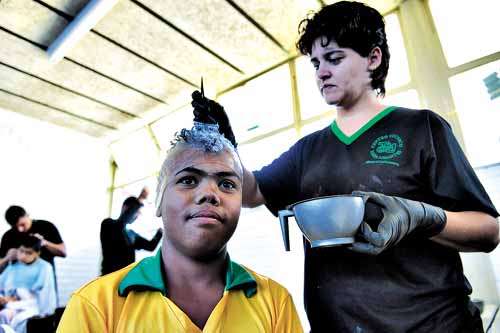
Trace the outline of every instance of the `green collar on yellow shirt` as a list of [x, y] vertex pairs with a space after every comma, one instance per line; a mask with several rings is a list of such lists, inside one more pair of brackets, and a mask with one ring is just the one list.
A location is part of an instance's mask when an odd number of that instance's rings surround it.
[[[167, 286], [163, 279], [161, 249], [155, 256], [149, 257], [142, 260], [127, 273], [120, 283], [118, 292], [120, 296], [126, 296], [131, 290], [141, 291], [148, 290], [159, 291], [166, 296]], [[257, 293], [257, 284], [254, 278], [245, 268], [230, 260], [228, 255], [228, 263], [226, 273], [226, 281], [225, 290], [243, 290], [247, 299]]]

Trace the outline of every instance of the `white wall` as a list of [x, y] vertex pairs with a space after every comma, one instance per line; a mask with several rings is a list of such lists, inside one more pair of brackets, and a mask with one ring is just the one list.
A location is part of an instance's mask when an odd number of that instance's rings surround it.
[[[474, 289], [473, 295], [490, 303], [500, 304], [500, 246], [488, 254], [462, 254], [462, 258], [464, 263], [464, 268], [469, 279], [473, 280], [471, 282]], [[495, 206], [498, 212], [500, 209], [500, 162], [492, 165], [480, 167], [475, 169], [477, 174]]]
[[67, 258], [56, 260], [56, 265], [60, 295], [60, 304], [65, 304], [71, 292], [85, 282], [97, 275], [100, 256], [99, 229], [100, 223], [107, 213], [107, 189], [110, 183], [108, 150], [105, 143], [83, 134], [5, 110], [0, 108], [0, 182], [1, 186], [0, 197], [0, 236], [10, 227], [3, 218], [6, 209], [13, 204], [23, 206], [33, 218], [45, 219], [51, 221], [57, 226], [66, 245], [68, 254]]
[[238, 226], [228, 245], [228, 250], [232, 260], [244, 265], [258, 273], [271, 278], [286, 287], [292, 296], [295, 305], [305, 331], [309, 331], [309, 325], [303, 303], [304, 260], [302, 235], [293, 218], [289, 219], [290, 243], [290, 252], [285, 252], [279, 220], [270, 213], [264, 205], [256, 208], [242, 210]]

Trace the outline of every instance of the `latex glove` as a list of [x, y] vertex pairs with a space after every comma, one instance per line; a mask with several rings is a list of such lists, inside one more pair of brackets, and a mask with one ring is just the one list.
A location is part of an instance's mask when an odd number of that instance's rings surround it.
[[446, 222], [446, 215], [443, 209], [421, 202], [393, 196], [387, 196], [379, 193], [371, 192], [355, 191], [351, 194], [363, 196], [368, 204], [370, 201], [380, 207], [383, 216], [375, 231], [373, 231], [369, 224], [365, 220], [361, 225], [359, 233], [368, 242], [355, 242], [351, 248], [354, 251], [367, 254], [376, 255], [400, 242], [405, 237], [411, 233], [417, 232], [420, 236], [428, 238], [436, 235], [444, 229]]
[[233, 132], [227, 115], [222, 106], [216, 102], [203, 96], [200, 91], [197, 90], [192, 93], [192, 100], [191, 104], [193, 107], [194, 121], [203, 123], [214, 124], [218, 124], [219, 128], [219, 132], [224, 135], [226, 139], [228, 139], [236, 149], [237, 143]]

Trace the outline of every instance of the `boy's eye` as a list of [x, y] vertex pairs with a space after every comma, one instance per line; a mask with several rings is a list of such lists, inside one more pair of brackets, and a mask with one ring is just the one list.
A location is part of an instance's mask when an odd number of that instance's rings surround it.
[[232, 181], [228, 180], [225, 180], [221, 181], [220, 185], [223, 189], [227, 190], [231, 190], [236, 189], [236, 184]]
[[192, 176], [185, 176], [181, 178], [177, 181], [178, 184], [187, 185], [192, 185], [196, 184], [196, 178]]

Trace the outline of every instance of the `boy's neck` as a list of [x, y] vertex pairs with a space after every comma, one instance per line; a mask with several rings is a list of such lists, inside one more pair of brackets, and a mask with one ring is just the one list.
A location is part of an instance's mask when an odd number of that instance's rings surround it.
[[164, 244], [162, 247], [162, 257], [167, 280], [167, 289], [170, 289], [171, 281], [177, 284], [185, 286], [188, 285], [199, 285], [206, 284], [208, 285], [220, 282], [225, 283], [225, 269], [227, 257], [227, 253], [225, 251], [213, 259], [204, 261], [196, 260], [181, 254], [170, 246]]
[[162, 255], [165, 271], [167, 297], [177, 305], [191, 320], [196, 326], [202, 330], [213, 310], [223, 296], [225, 287], [225, 273], [227, 254], [225, 251], [211, 261], [203, 262], [182, 255], [164, 243], [162, 250]]

